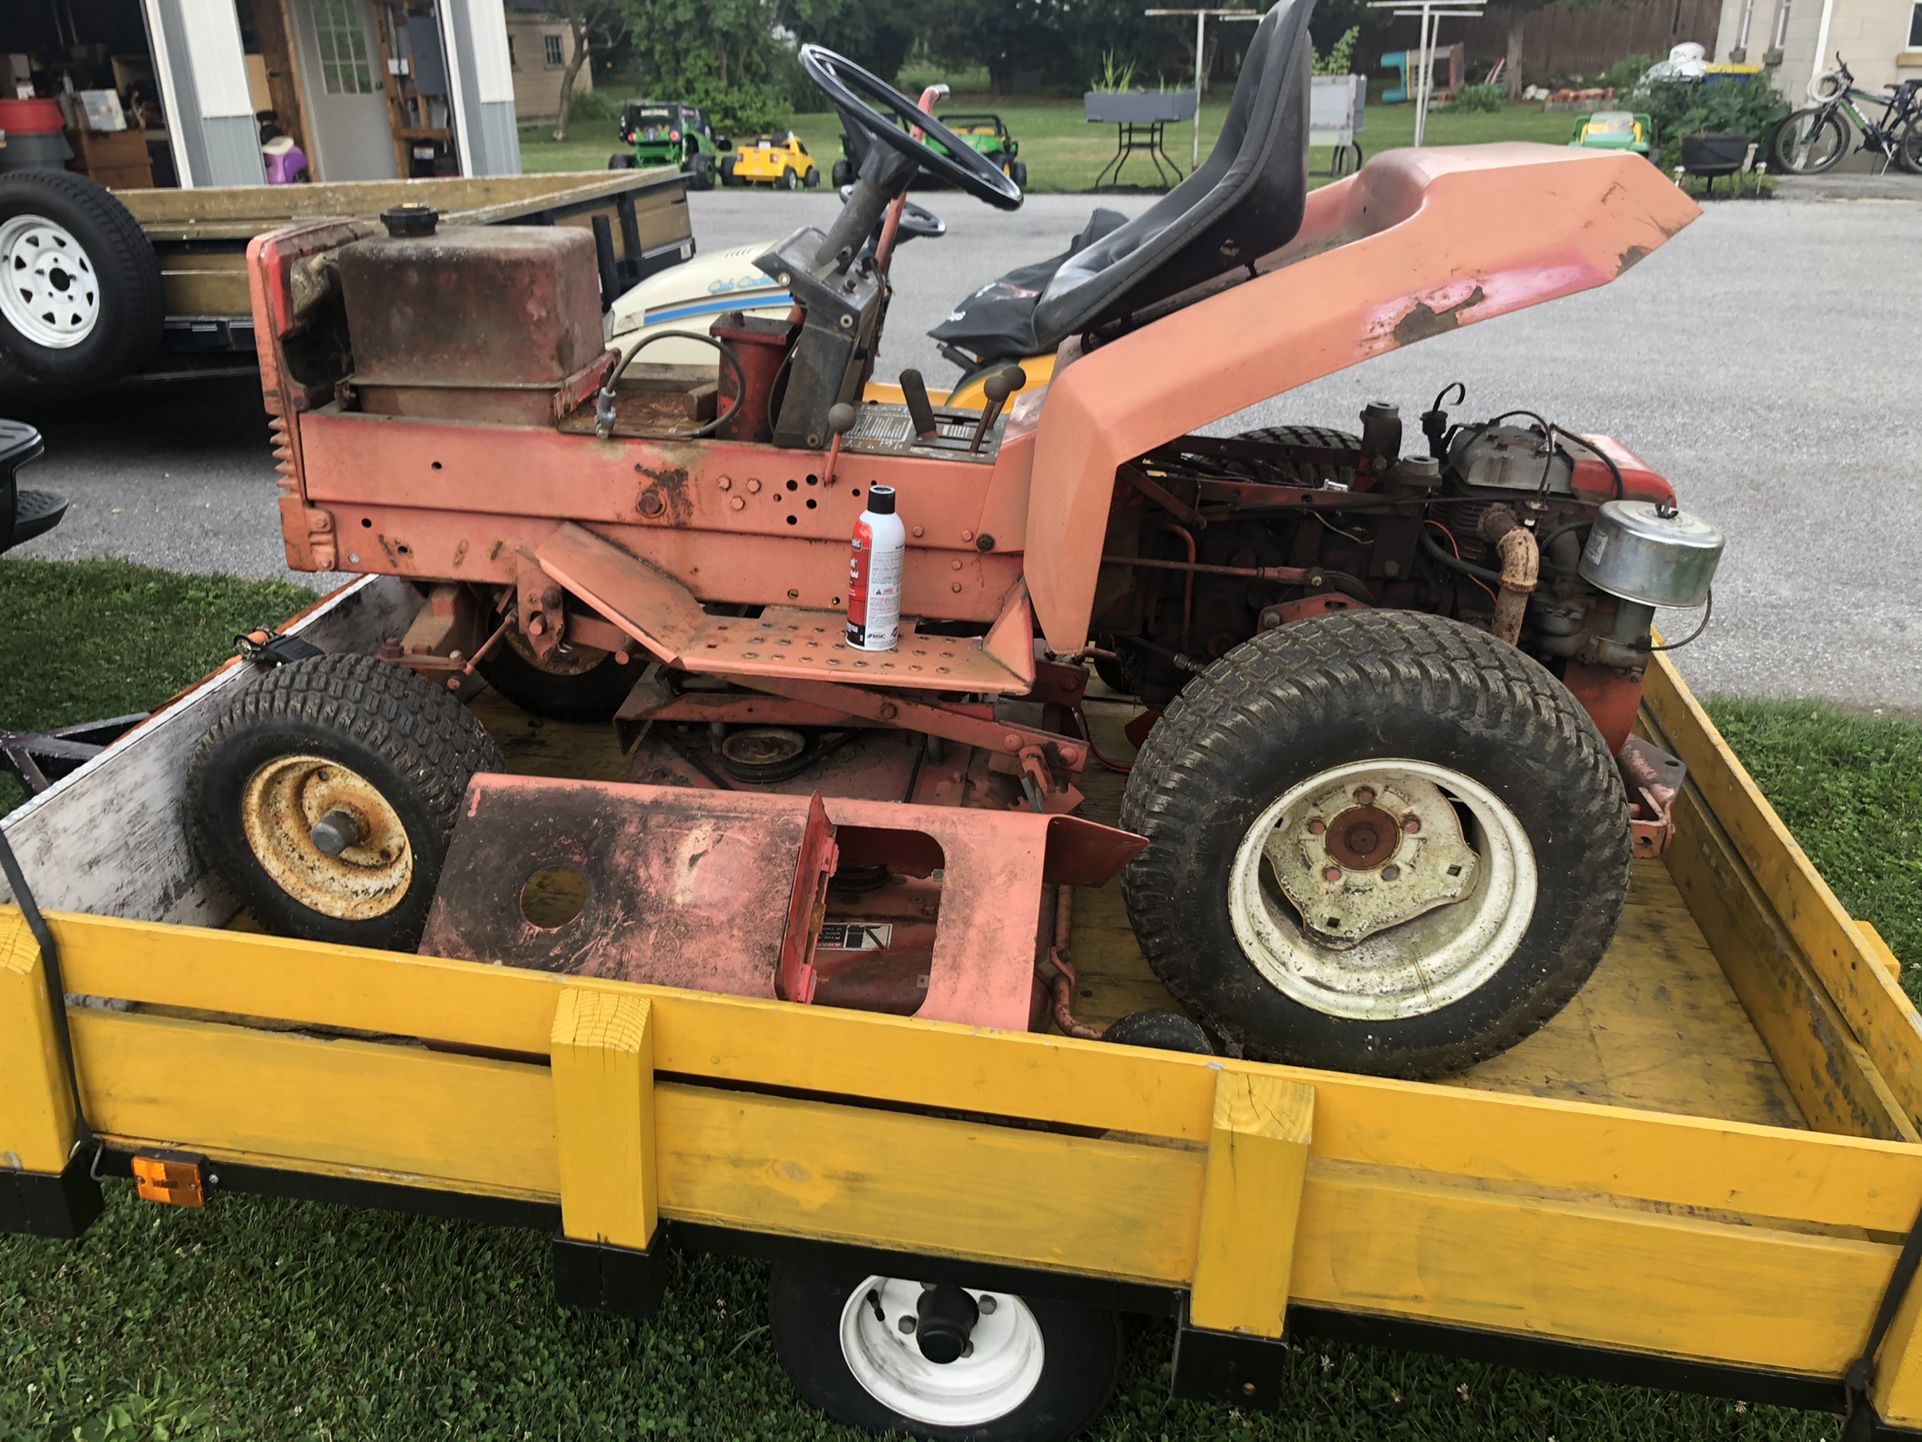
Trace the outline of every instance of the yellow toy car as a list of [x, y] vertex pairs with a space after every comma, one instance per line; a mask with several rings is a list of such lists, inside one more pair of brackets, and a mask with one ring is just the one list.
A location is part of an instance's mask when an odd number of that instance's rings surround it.
[[737, 146], [733, 154], [722, 159], [721, 174], [723, 186], [742, 184], [771, 184], [785, 190], [795, 190], [804, 185], [813, 189], [821, 184], [821, 174], [805, 145], [793, 131], [782, 131], [763, 135]]

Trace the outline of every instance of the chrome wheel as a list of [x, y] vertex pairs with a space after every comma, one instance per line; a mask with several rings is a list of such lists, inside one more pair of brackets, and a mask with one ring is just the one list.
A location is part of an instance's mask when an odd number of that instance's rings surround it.
[[1325, 1015], [1353, 1020], [1396, 1020], [1425, 1015], [1463, 999], [1499, 973], [1521, 943], [1534, 912], [1539, 881], [1532, 845], [1517, 815], [1486, 786], [1446, 766], [1410, 759], [1382, 759], [1332, 767], [1294, 786], [1259, 814], [1238, 847], [1229, 878], [1229, 914], [1235, 936], [1251, 964], [1286, 997]]

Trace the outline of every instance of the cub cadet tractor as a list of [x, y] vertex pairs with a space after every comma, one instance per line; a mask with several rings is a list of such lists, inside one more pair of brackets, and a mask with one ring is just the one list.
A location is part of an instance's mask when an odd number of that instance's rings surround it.
[[610, 157], [608, 169], [671, 166], [686, 173], [690, 190], [712, 189], [722, 153], [732, 148], [726, 137], [716, 137], [700, 108], [681, 102], [640, 101], [629, 101], [622, 109], [619, 125], [620, 138], [633, 149]]
[[[1226, 436], [1207, 429], [1276, 394], [1402, 346], [1616, 279], [1696, 217], [1697, 207], [1637, 156], [1522, 144], [1393, 152], [1308, 195], [1309, 0], [1279, 0], [1256, 31], [1214, 154], [1151, 208], [1066, 255], [1007, 336], [978, 411], [933, 404], [918, 373], [900, 375], [900, 401], [868, 399], [906, 191], [924, 173], [1012, 211], [1022, 189], [985, 154], [858, 64], [808, 45], [799, 62], [865, 146], [850, 197], [828, 229], [798, 228], [755, 262], [793, 301], [783, 315], [720, 314], [706, 339], [718, 369], [654, 365], [647, 346], [606, 350], [591, 237], [568, 228], [434, 228], [432, 215], [308, 222], [254, 241], [249, 256], [290, 565], [404, 577], [419, 589], [419, 614], [384, 655], [292, 659], [249, 686], [196, 752], [190, 800], [198, 841], [266, 926], [307, 937], [1012, 1028], [1046, 1023], [1040, 979], [1063, 967], [1067, 889], [1123, 873], [1127, 913], [1149, 963], [1194, 1019], [1153, 1033], [1309, 1065], [1419, 1077], [1463, 1067], [1527, 1036], [1575, 995], [1611, 941], [1636, 855], [1663, 845], [1662, 760], [1631, 737], [1658, 606], [1701, 605], [1722, 544], [1626, 446], [1505, 405], [1468, 421], [1451, 386], [1407, 424], [1394, 403], [1369, 404], [1354, 432], [1302, 427]], [[485, 681], [540, 715], [614, 721], [634, 747], [627, 783], [503, 775], [500, 751], [463, 700]], [[1147, 705], [1117, 830], [1074, 817], [1094, 749], [1081, 723], [1088, 666]], [[894, 510], [906, 534], [894, 649], [849, 645], [850, 537], [868, 510]], [[1023, 389], [1034, 357], [1055, 359], [1047, 386]]]

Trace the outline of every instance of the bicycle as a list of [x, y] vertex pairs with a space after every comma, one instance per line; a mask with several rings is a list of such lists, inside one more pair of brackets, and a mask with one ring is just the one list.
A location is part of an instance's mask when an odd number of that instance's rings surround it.
[[[1851, 71], [1838, 52], [1836, 70], [1821, 76], [1810, 86], [1810, 97], [1818, 103], [1792, 113], [1778, 126], [1770, 146], [1772, 162], [1778, 171], [1799, 175], [1817, 175], [1833, 167], [1849, 150], [1849, 124], [1863, 133], [1859, 148], [1881, 154], [1884, 171], [1891, 160], [1908, 172], [1922, 174], [1922, 107], [1916, 97], [1922, 81], [1906, 79], [1891, 92], [1871, 92], [1856, 87]], [[1881, 102], [1884, 110], [1876, 122], [1868, 119], [1856, 101]]]

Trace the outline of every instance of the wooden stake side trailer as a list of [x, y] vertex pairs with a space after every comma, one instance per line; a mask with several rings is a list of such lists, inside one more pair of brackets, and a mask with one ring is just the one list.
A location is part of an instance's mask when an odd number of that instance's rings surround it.
[[[1176, 1390], [1244, 1405], [1277, 1404], [1281, 1337], [1329, 1335], [1836, 1411], [1851, 1407], [1862, 1433], [1922, 1433], [1922, 1293], [1909, 1285], [1922, 1233], [1922, 1020], [1901, 992], [1889, 948], [1843, 910], [1664, 659], [1650, 669], [1643, 730], [1689, 766], [1666, 858], [1639, 864], [1629, 916], [1589, 990], [1539, 1036], [1451, 1084], [1417, 1084], [297, 942], [223, 929], [235, 908], [187, 852], [179, 821], [183, 761], [216, 705], [257, 673], [234, 662], [3, 823], [56, 938], [72, 1046], [71, 1084], [40, 946], [18, 910], [0, 912], [0, 1227], [74, 1236], [101, 1207], [98, 1175], [125, 1175], [133, 1157], [191, 1154], [209, 1187], [475, 1217], [553, 1230], [556, 1291], [567, 1302], [644, 1316], [659, 1295], [661, 1254], [676, 1245], [868, 1262], [876, 1271], [1177, 1317]], [[414, 593], [377, 578], [341, 591], [289, 627], [327, 650], [370, 649], [405, 622]], [[1076, 957], [1090, 990], [1147, 984], [1120, 964], [1104, 973], [1113, 899], [1081, 893]], [[509, 756], [554, 758], [554, 728]]]

